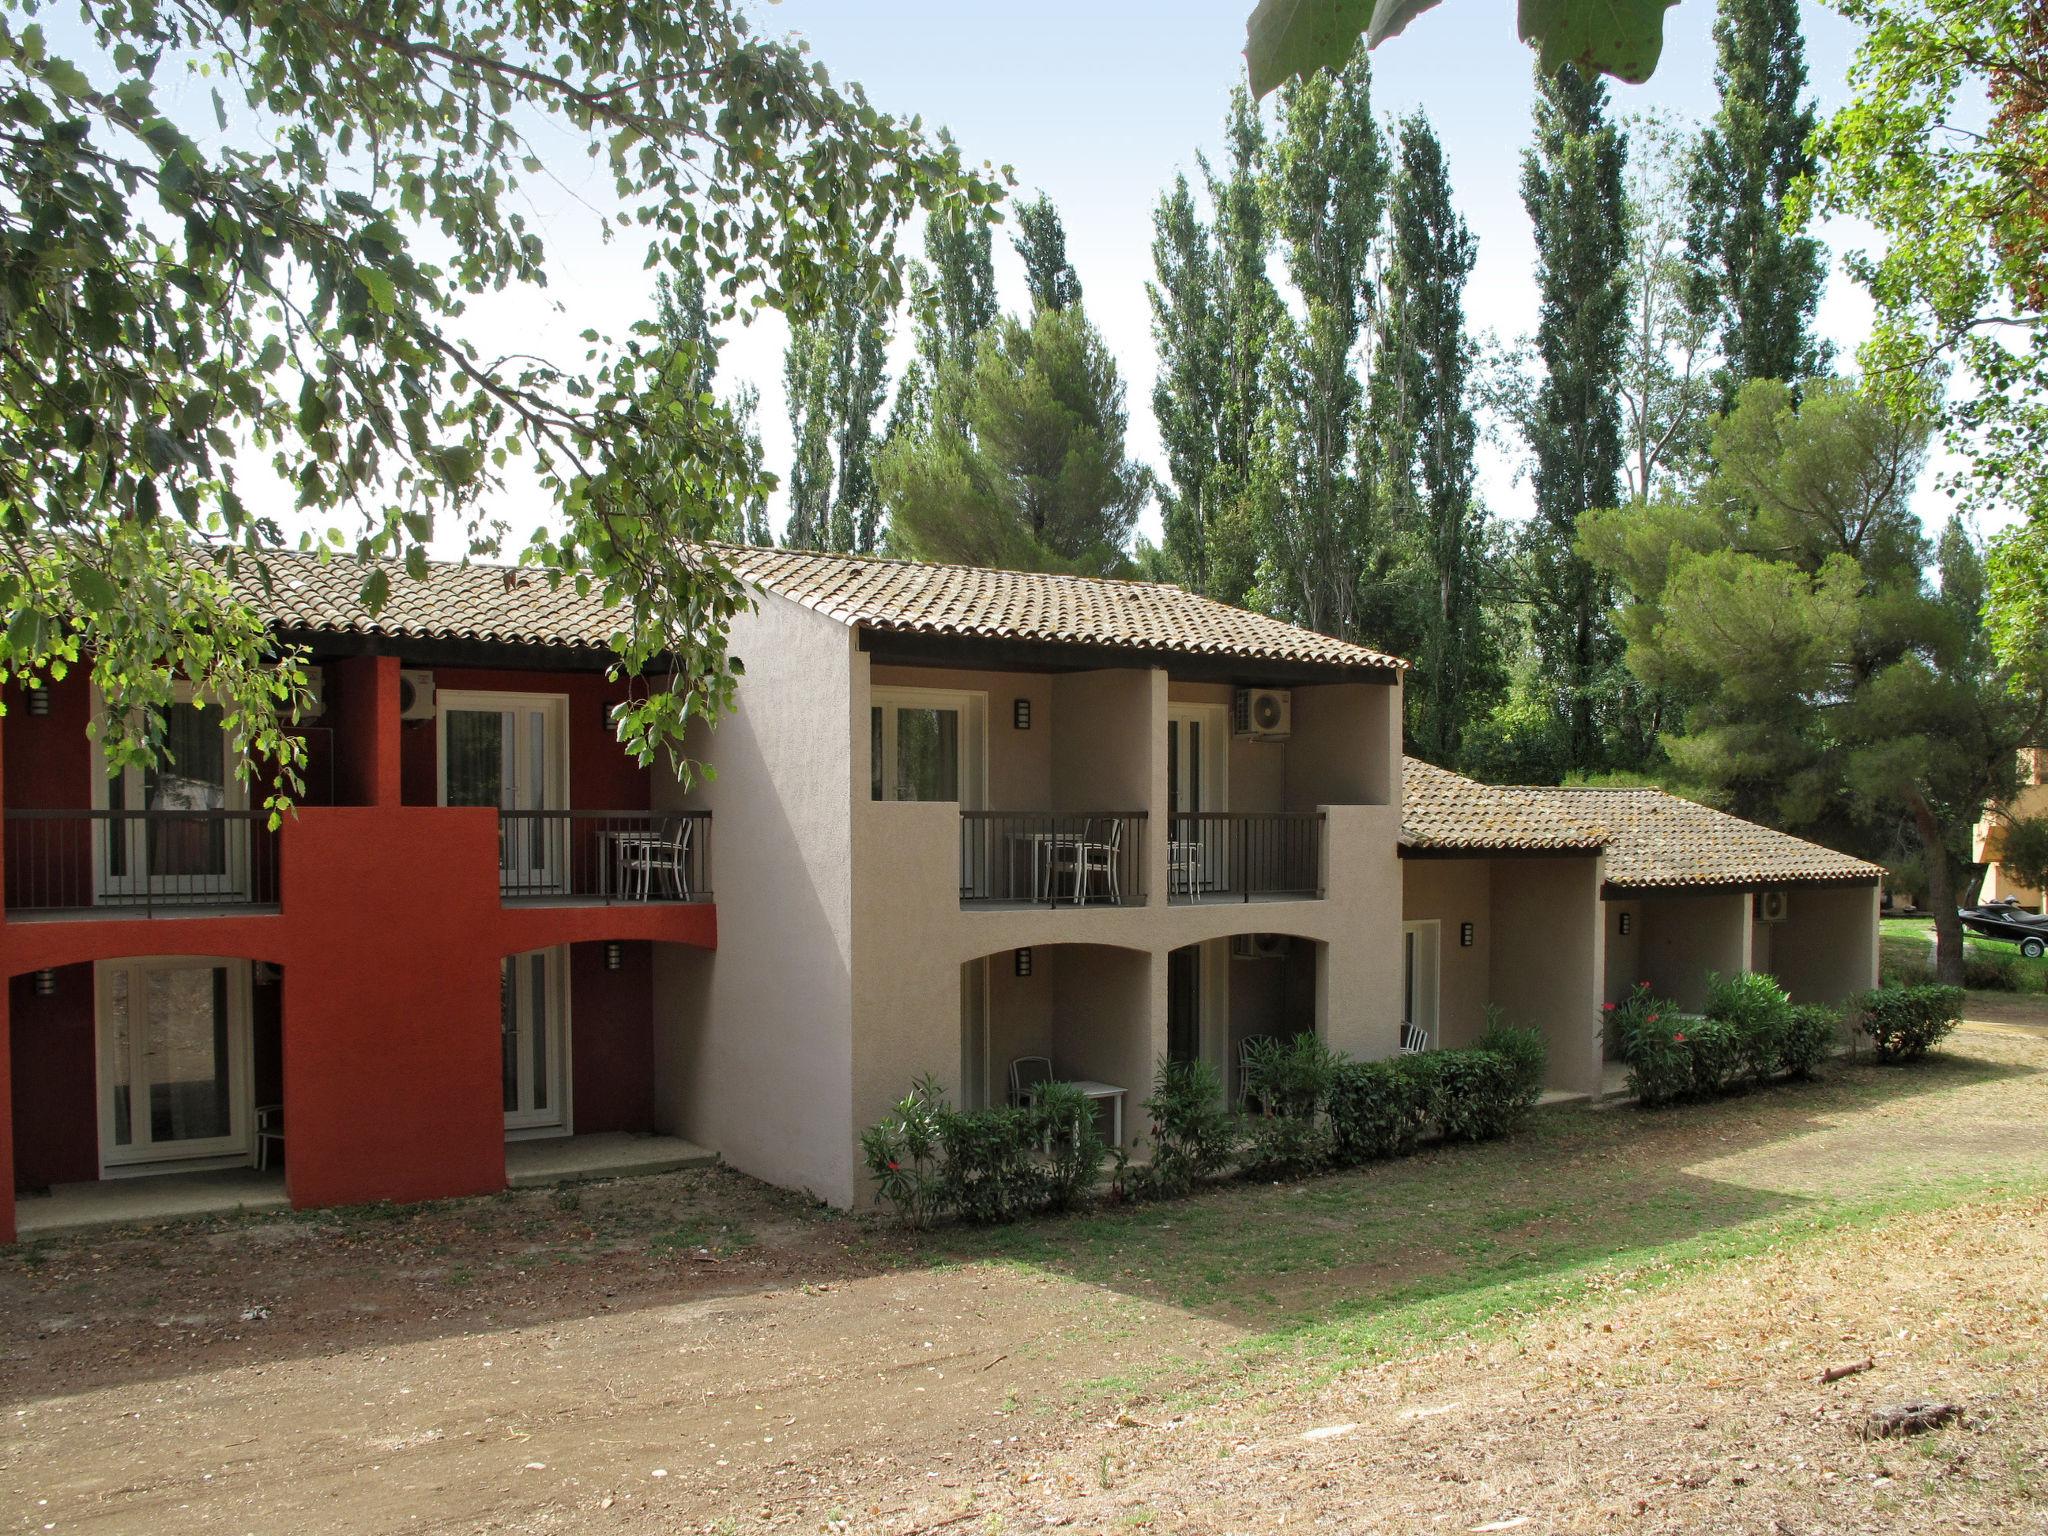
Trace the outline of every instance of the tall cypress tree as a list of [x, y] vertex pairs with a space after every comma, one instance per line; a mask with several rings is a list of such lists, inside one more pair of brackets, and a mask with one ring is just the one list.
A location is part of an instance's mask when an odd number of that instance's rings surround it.
[[1209, 592], [1210, 578], [1206, 512], [1219, 475], [1229, 333], [1220, 262], [1186, 176], [1179, 174], [1154, 211], [1154, 279], [1146, 284], [1158, 361], [1152, 396], [1154, 413], [1166, 458], [1167, 480], [1160, 488], [1164, 555], [1173, 578], [1196, 591]]
[[1064, 226], [1056, 207], [1043, 191], [1036, 199], [1020, 203], [1016, 210], [1017, 230], [1012, 243], [1025, 265], [1027, 287], [1034, 309], [1065, 309], [1080, 303], [1082, 292], [1079, 277], [1067, 257]]
[[1428, 119], [1418, 111], [1397, 124], [1398, 166], [1390, 201], [1390, 248], [1375, 363], [1382, 394], [1396, 399], [1397, 433], [1383, 436], [1382, 472], [1389, 482], [1387, 498], [1408, 513], [1407, 539], [1418, 551], [1420, 666], [1408, 731], [1424, 755], [1443, 763], [1456, 758], [1465, 723], [1479, 711], [1478, 682], [1488, 671], [1479, 577], [1486, 529], [1474, 499], [1476, 426], [1466, 395], [1473, 348], [1465, 328], [1463, 293], [1476, 257], [1476, 241], [1455, 209], [1442, 147]]
[[1534, 459], [1535, 510], [1524, 534], [1535, 644], [1563, 726], [1565, 766], [1586, 769], [1602, 761], [1599, 700], [1613, 681], [1620, 650], [1609, 620], [1611, 585], [1575, 549], [1578, 519], [1587, 509], [1613, 507], [1620, 500], [1623, 453], [1617, 387], [1626, 339], [1626, 212], [1623, 185], [1626, 139], [1608, 120], [1606, 85], [1567, 64], [1546, 78], [1539, 69], [1534, 143], [1524, 156], [1523, 199], [1534, 224], [1540, 301], [1537, 350], [1544, 371], [1527, 428]]
[[1794, 381], [1824, 370], [1828, 355], [1811, 330], [1824, 279], [1824, 258], [1818, 241], [1783, 230], [1788, 193], [1795, 181], [1814, 172], [1814, 162], [1804, 146], [1816, 123], [1813, 107], [1800, 99], [1808, 83], [1796, 0], [1721, 0], [1715, 28], [1720, 109], [1701, 135], [1691, 186], [1687, 254], [1696, 275], [1691, 302], [1718, 325], [1725, 364], [1722, 391], [1724, 409], [1744, 381], [1760, 378]]
[[879, 504], [874, 486], [875, 417], [885, 398], [888, 316], [877, 312], [860, 272], [847, 272], [831, 279], [827, 309], [819, 317], [793, 323], [783, 371], [794, 446], [786, 540], [791, 546], [871, 553], [879, 539]]

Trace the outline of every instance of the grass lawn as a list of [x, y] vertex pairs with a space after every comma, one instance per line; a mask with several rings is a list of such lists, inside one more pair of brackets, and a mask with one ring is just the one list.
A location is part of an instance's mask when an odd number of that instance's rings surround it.
[[[1930, 918], [1885, 918], [1880, 921], [1881, 964], [1887, 973], [1913, 974], [1931, 969], [1935, 934]], [[2048, 957], [2032, 961], [2021, 956], [2016, 945], [1965, 934], [1966, 955], [1985, 958], [2006, 969], [2015, 983], [2011, 990], [2035, 994], [2048, 993]]]

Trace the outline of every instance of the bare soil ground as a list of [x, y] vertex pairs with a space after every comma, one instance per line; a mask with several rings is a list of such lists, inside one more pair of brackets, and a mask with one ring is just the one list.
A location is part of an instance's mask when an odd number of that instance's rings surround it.
[[[721, 1170], [408, 1209], [224, 1221], [36, 1244], [0, 1257], [0, 1515], [12, 1529], [67, 1531], [1005, 1531], [1830, 1532], [2048, 1529], [2048, 1041], [2022, 1017], [1958, 1035], [1949, 1054], [1913, 1071], [1846, 1065], [1825, 1082], [1654, 1115], [1625, 1109], [1549, 1111], [1524, 1136], [1297, 1185], [1224, 1188], [1187, 1202], [920, 1239], [823, 1212]], [[1870, 1409], [1918, 1396], [1961, 1403], [1963, 1422], [1912, 1440], [1864, 1441], [1855, 1430]], [[1822, 1370], [1867, 1358], [1873, 1368], [1823, 1386]]]

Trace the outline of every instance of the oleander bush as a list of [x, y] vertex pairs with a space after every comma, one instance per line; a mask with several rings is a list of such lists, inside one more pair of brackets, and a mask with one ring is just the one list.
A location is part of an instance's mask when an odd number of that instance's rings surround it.
[[1242, 1060], [1246, 1098], [1260, 1110], [1245, 1121], [1241, 1172], [1253, 1179], [1277, 1179], [1303, 1176], [1330, 1165], [1336, 1153], [1326, 1111], [1340, 1057], [1314, 1033], [1302, 1033], [1287, 1039], [1264, 1038], [1247, 1041]]
[[1917, 1060], [1943, 1041], [1958, 1025], [1965, 998], [1963, 988], [1933, 984], [1905, 987], [1884, 987], [1860, 995], [1850, 1006], [1857, 1028], [1871, 1039], [1878, 1060], [1889, 1064]]
[[1473, 1142], [1502, 1138], [1517, 1126], [1534, 1102], [1537, 1092], [1526, 1088], [1515, 1060], [1492, 1050], [1475, 1049], [1427, 1053], [1436, 1059], [1435, 1099], [1438, 1131], [1446, 1141]]
[[1781, 1043], [1781, 1064], [1784, 1071], [1793, 1078], [1805, 1080], [1818, 1076], [1819, 1070], [1835, 1052], [1841, 1040], [1841, 1016], [1838, 1011], [1817, 1003], [1793, 1006]]
[[876, 1201], [890, 1207], [901, 1225], [922, 1228], [942, 1212], [940, 1169], [941, 1143], [938, 1123], [949, 1110], [937, 1080], [928, 1073], [914, 1082], [911, 1092], [894, 1105], [888, 1117], [862, 1134], [863, 1159], [876, 1184]]
[[1097, 1107], [1075, 1084], [1052, 1081], [1038, 1088], [1031, 1112], [1036, 1123], [1032, 1129], [1044, 1151], [1045, 1200], [1050, 1210], [1067, 1211], [1083, 1205], [1092, 1193], [1107, 1151], [1098, 1128]]
[[1741, 1075], [1752, 1083], [1765, 1083], [1785, 1071], [1785, 1046], [1794, 1011], [1790, 998], [1774, 978], [1764, 973], [1746, 972], [1725, 978], [1710, 976], [1705, 1017], [1728, 1024], [1734, 1032], [1734, 1046]]
[[1651, 1107], [1685, 1099], [1693, 1095], [1695, 1079], [1687, 1029], [1697, 1021], [1681, 1014], [1675, 1003], [1655, 996], [1648, 982], [1641, 982], [1621, 1004], [1606, 1004], [1603, 1009], [1605, 1034], [1610, 1049], [1627, 1067], [1630, 1091], [1642, 1106]]
[[1105, 1155], [1092, 1103], [1071, 1084], [1045, 1084], [1028, 1108], [1001, 1106], [977, 1110], [952, 1109], [934, 1077], [927, 1073], [881, 1122], [862, 1133], [863, 1158], [876, 1184], [876, 1196], [905, 1226], [922, 1227], [943, 1216], [984, 1224], [1008, 1222], [1044, 1209], [1069, 1209], [1082, 1203], [1092, 1190]]
[[1485, 1011], [1486, 1027], [1476, 1044], [1475, 1049], [1494, 1053], [1507, 1059], [1513, 1068], [1520, 1091], [1526, 1094], [1529, 1105], [1533, 1105], [1542, 1092], [1547, 1068], [1547, 1044], [1541, 1030], [1510, 1024], [1497, 1006], [1489, 1004]]
[[1133, 1199], [1176, 1198], [1234, 1168], [1242, 1137], [1241, 1119], [1226, 1108], [1222, 1078], [1213, 1065], [1201, 1060], [1176, 1062], [1162, 1058], [1155, 1072], [1152, 1095], [1142, 1103], [1150, 1124], [1150, 1159], [1126, 1167], [1120, 1184], [1124, 1194]]

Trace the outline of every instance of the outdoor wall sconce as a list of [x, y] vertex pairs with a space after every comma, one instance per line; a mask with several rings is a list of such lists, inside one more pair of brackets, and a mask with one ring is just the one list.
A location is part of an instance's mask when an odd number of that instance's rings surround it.
[[623, 950], [621, 941], [607, 941], [604, 947], [604, 963], [607, 971], [614, 972], [621, 970], [623, 959]]
[[53, 969], [43, 969], [35, 972], [33, 980], [33, 993], [39, 997], [49, 997], [55, 995], [57, 988], [57, 972]]
[[1470, 921], [1463, 921], [1460, 926], [1460, 934], [1459, 941], [1461, 947], [1472, 947], [1475, 939], [1475, 924]]
[[1031, 700], [1026, 697], [1020, 697], [1013, 700], [1013, 725], [1016, 730], [1025, 731], [1031, 729]]
[[1019, 947], [1014, 952], [1014, 973], [1016, 977], [1027, 978], [1032, 975], [1033, 955], [1031, 947]]
[[1618, 917], [1618, 933], [1625, 936], [1631, 932], [1631, 914], [1627, 911], [1622, 911]]
[[38, 687], [27, 691], [27, 713], [33, 717], [48, 717], [51, 705], [48, 687]]

